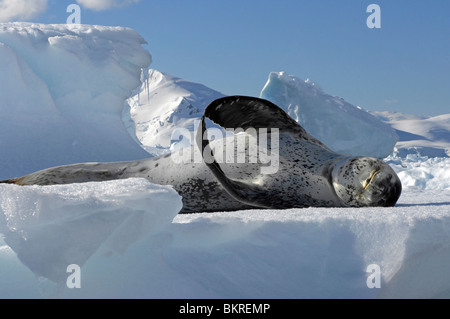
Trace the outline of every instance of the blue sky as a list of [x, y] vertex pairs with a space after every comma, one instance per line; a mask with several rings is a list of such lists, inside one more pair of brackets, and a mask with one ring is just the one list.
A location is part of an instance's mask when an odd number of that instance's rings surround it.
[[[199, 82], [226, 94], [241, 94], [258, 96], [266, 81], [269, 73], [283, 71], [303, 79], [310, 78], [320, 84], [326, 93], [342, 97], [351, 103], [372, 111], [388, 110], [423, 115], [435, 115], [450, 113], [450, 0], [398, 0], [394, 1], [332, 0], [303, 1], [299, 0], [123, 0], [79, 0], [82, 9], [81, 20], [82, 24], [117, 25], [131, 27], [140, 33], [148, 43], [146, 47], [153, 56], [152, 68], [192, 81]], [[31, 17], [15, 19], [45, 23], [65, 23], [69, 13], [65, 12], [68, 5], [78, 1], [50, 0], [34, 0], [48, 5]], [[373, 2], [381, 7], [381, 29], [369, 29], [366, 24], [367, 14], [366, 9]], [[104, 5], [103, 10], [92, 10], [85, 3]], [[112, 4], [127, 1], [127, 5], [116, 7]]]

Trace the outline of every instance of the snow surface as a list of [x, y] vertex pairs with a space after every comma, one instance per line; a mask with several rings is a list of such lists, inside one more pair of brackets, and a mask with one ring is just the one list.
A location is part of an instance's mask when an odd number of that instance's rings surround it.
[[[208, 214], [176, 215], [181, 199], [164, 187], [156, 188], [145, 181], [139, 179], [108, 182], [38, 187], [20, 187], [12, 185], [0, 185], [0, 206], [5, 218], [0, 224], [5, 237], [4, 244], [0, 243], [0, 297], [55, 298], [396, 298], [421, 298], [450, 297], [450, 279], [448, 267], [450, 260], [450, 191], [411, 191], [404, 194], [396, 208], [321, 208], [278, 210], [255, 210]], [[81, 267], [81, 288], [68, 289], [66, 266], [77, 262]], [[368, 268], [373, 263], [381, 268], [381, 288], [367, 288]]]
[[394, 130], [361, 108], [352, 105], [341, 98], [332, 96], [324, 92], [318, 84], [308, 79], [304, 81], [297, 77], [281, 72], [271, 72], [266, 84], [260, 93], [260, 97], [271, 101], [282, 108], [308, 132], [336, 152], [357, 156], [368, 156], [383, 158], [391, 154], [398, 138]]
[[127, 28], [79, 25], [48, 25], [25, 23], [1, 23], [0, 28], [0, 61], [2, 71], [0, 75], [0, 148], [2, 152], [0, 158], [0, 179], [18, 177], [40, 169], [58, 165], [91, 161], [116, 161], [143, 158], [149, 156], [129, 135], [121, 119], [124, 100], [130, 96], [133, 89], [139, 86], [141, 68], [146, 67], [151, 63], [151, 56], [141, 45], [146, 42], [135, 31]]
[[[51, 186], [19, 186], [0, 183], [0, 298], [363, 298], [450, 298], [450, 184], [450, 158], [396, 154], [385, 158], [402, 180], [404, 189], [396, 208], [319, 208], [280, 210], [251, 210], [223, 213], [180, 215], [181, 197], [169, 186], [154, 185], [143, 179]], [[222, 95], [216, 91], [152, 70], [140, 73], [151, 61], [149, 53], [142, 49], [143, 39], [131, 29], [94, 26], [39, 25], [24, 23], [0, 24], [0, 155], [0, 178], [13, 177], [35, 170], [65, 163], [102, 160], [109, 161], [150, 156], [141, 146], [152, 152], [166, 152], [173, 141], [166, 140], [178, 126], [189, 128], [210, 101]], [[399, 130], [425, 135], [430, 143], [438, 142], [433, 126], [446, 120], [431, 123], [424, 118], [396, 115], [396, 120], [416, 121], [411, 129], [406, 121]], [[81, 288], [69, 289], [65, 282], [71, 274], [66, 268], [74, 263], [80, 266]], [[381, 271], [381, 288], [368, 288], [369, 266], [377, 264]], [[302, 92], [323, 98], [327, 96], [314, 82], [306, 81]], [[347, 109], [346, 101], [328, 96], [330, 102], [317, 101]], [[138, 87], [141, 73], [143, 83], [122, 108], [134, 88]], [[369, 142], [373, 136], [365, 135]]]

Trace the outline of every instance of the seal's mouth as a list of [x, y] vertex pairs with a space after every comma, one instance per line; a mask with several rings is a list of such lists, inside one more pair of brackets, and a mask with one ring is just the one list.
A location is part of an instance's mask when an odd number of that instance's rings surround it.
[[368, 178], [363, 182], [362, 187], [363, 185], [363, 189], [365, 192], [368, 188], [370, 184], [374, 179], [377, 174], [379, 174], [380, 170], [378, 169], [374, 169], [376, 170], [373, 170]]

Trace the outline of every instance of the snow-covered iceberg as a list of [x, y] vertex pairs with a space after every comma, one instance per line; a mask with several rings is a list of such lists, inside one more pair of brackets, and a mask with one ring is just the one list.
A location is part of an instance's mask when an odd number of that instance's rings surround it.
[[142, 71], [142, 85], [133, 92], [133, 96], [127, 100], [128, 108], [124, 109], [123, 121], [128, 124], [129, 131], [149, 153], [158, 155], [166, 153], [177, 147], [177, 143], [180, 143], [176, 130], [180, 132], [184, 130], [194, 131], [198, 122], [203, 115], [204, 109], [214, 100], [223, 97], [223, 94], [198, 83], [192, 82], [151, 69]]
[[49, 25], [26, 23], [1, 23], [0, 28], [0, 59], [1, 63], [0, 82], [0, 148], [2, 152], [0, 159], [0, 179], [20, 176], [47, 167], [78, 162], [95, 161], [115, 161], [141, 158], [149, 156], [129, 135], [121, 119], [123, 103], [140, 84], [140, 71], [151, 63], [151, 56], [141, 45], [146, 42], [136, 31], [127, 28], [80, 25]]
[[325, 93], [318, 84], [308, 79], [304, 81], [294, 76], [289, 75], [284, 72], [272, 72], [260, 94], [261, 97], [271, 101], [281, 107], [309, 133], [337, 152], [357, 156], [370, 156], [383, 158], [391, 154], [398, 138], [394, 130], [388, 125], [382, 122], [363, 109], [354, 106], [342, 99]]

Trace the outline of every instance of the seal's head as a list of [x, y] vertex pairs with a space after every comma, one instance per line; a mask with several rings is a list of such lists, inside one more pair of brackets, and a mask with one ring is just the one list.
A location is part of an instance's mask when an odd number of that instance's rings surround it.
[[368, 206], [375, 207], [390, 207], [395, 205], [401, 194], [402, 186], [399, 178], [392, 168], [384, 162], [378, 159], [370, 157], [346, 157], [335, 164], [331, 174], [331, 180], [336, 193], [346, 206], [357, 207], [364, 207]]

